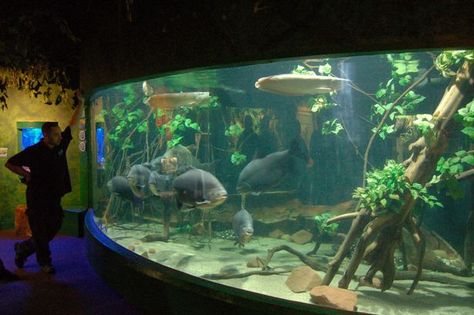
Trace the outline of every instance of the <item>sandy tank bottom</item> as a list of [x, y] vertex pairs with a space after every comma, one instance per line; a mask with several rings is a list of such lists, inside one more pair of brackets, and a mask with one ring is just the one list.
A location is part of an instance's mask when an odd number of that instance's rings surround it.
[[[313, 247], [312, 243], [301, 245], [290, 243], [284, 240], [265, 237], [255, 237], [243, 248], [234, 247], [234, 241], [215, 237], [209, 242], [207, 237], [176, 233], [176, 229], [171, 229], [169, 242], [146, 242], [140, 241], [144, 236], [155, 233], [161, 233], [163, 227], [159, 224], [149, 224], [127, 223], [107, 226], [106, 235], [122, 246], [153, 261], [190, 274], [201, 277], [207, 274], [242, 273], [256, 271], [260, 269], [247, 267], [247, 262], [254, 260], [256, 257], [263, 258], [267, 257], [267, 250], [279, 245], [289, 245], [293, 248], [303, 253], [309, 252]], [[349, 289], [354, 290], [358, 295], [357, 308], [362, 312], [387, 315], [392, 314], [451, 314], [474, 314], [474, 290], [464, 286], [450, 285], [424, 281], [420, 281], [413, 295], [409, 296], [405, 294], [413, 281], [396, 281], [390, 290], [384, 292], [370, 287], [358, 287], [356, 282], [352, 281]], [[212, 280], [220, 283], [250, 291], [295, 301], [312, 304], [309, 293], [295, 293], [290, 290], [285, 283], [290, 272], [282, 274], [274, 275], [253, 275], [248, 277], [224, 280]], [[297, 257], [285, 251], [281, 251], [274, 254], [270, 266], [276, 270], [291, 269], [305, 265]], [[330, 244], [323, 244], [318, 252], [318, 256], [329, 262], [335, 251]], [[368, 269], [362, 264], [355, 275], [363, 275]], [[331, 286], [336, 286], [341, 276], [336, 275]], [[347, 262], [347, 258], [343, 263], [341, 271]], [[454, 278], [460, 278], [453, 275], [444, 274]], [[323, 278], [324, 272], [317, 272]]]

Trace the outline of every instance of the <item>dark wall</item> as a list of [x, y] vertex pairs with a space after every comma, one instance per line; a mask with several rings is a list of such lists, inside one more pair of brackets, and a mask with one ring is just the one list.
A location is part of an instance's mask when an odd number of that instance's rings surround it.
[[334, 53], [366, 52], [395, 49], [409, 49], [474, 46], [474, 13], [472, 1], [380, 1], [312, 1], [308, 0], [290, 1], [211, 1], [150, 1], [110, 0], [105, 1], [90, 1], [84, 7], [83, 47], [81, 67], [81, 84], [85, 90], [120, 81], [179, 69], [289, 57]]

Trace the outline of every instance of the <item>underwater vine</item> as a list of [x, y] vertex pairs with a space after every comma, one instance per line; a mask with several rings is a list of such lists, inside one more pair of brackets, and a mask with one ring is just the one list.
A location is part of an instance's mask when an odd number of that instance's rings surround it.
[[406, 179], [405, 172], [405, 167], [400, 163], [398, 163], [393, 160], [388, 160], [383, 169], [375, 169], [367, 174], [366, 187], [359, 187], [354, 190], [353, 197], [360, 200], [360, 207], [371, 210], [373, 216], [377, 216], [391, 212], [398, 212], [403, 204], [403, 195], [409, 191], [413, 198], [421, 200], [431, 208], [443, 206], [436, 197], [428, 193], [427, 188], [418, 183], [411, 183]]
[[336, 232], [340, 224], [336, 223], [327, 224], [327, 222], [332, 216], [330, 213], [326, 212], [315, 216], [314, 219], [316, 229], [320, 235], [321, 237], [326, 236], [333, 236]]
[[[404, 118], [416, 109], [417, 105], [424, 101], [425, 97], [411, 90], [404, 94], [395, 106], [393, 106], [395, 101], [401, 96], [401, 89], [405, 89], [409, 84], [413, 82], [414, 78], [420, 71], [418, 67], [420, 62], [418, 59], [414, 59], [413, 54], [409, 53], [403, 53], [399, 54], [387, 54], [386, 59], [392, 66], [391, 77], [385, 84], [381, 83], [375, 94], [377, 102], [372, 108], [372, 120], [383, 116], [388, 109], [392, 109], [388, 117], [388, 122], [383, 125], [378, 132], [378, 136], [383, 139], [396, 131], [396, 125], [395, 123], [397, 118]], [[377, 128], [373, 128], [372, 132], [376, 132]]]

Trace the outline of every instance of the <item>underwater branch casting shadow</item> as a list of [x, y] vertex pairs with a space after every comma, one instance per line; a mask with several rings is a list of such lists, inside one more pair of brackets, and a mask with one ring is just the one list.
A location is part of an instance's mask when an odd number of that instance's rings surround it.
[[89, 210], [85, 218], [87, 253], [88, 259], [96, 271], [115, 289], [137, 306], [148, 312], [168, 314], [212, 314], [223, 313], [227, 315], [238, 314], [303, 314], [354, 314], [354, 312], [323, 308], [319, 306], [285, 300], [220, 284], [188, 274], [149, 260], [119, 245], [104, 234], [95, 223], [93, 210]]

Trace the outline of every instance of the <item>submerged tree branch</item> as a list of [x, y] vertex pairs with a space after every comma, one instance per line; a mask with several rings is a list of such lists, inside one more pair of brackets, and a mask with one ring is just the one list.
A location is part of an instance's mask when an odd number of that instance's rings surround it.
[[373, 134], [369, 140], [366, 150], [364, 154], [364, 163], [363, 172], [362, 187], [365, 188], [366, 184], [366, 177], [368, 161], [368, 156], [374, 141], [384, 124], [392, 110], [394, 109], [403, 98], [406, 94], [423, 81], [434, 68], [435, 66], [433, 65], [416, 81], [405, 90], [392, 104], [385, 112], [382, 118]]

